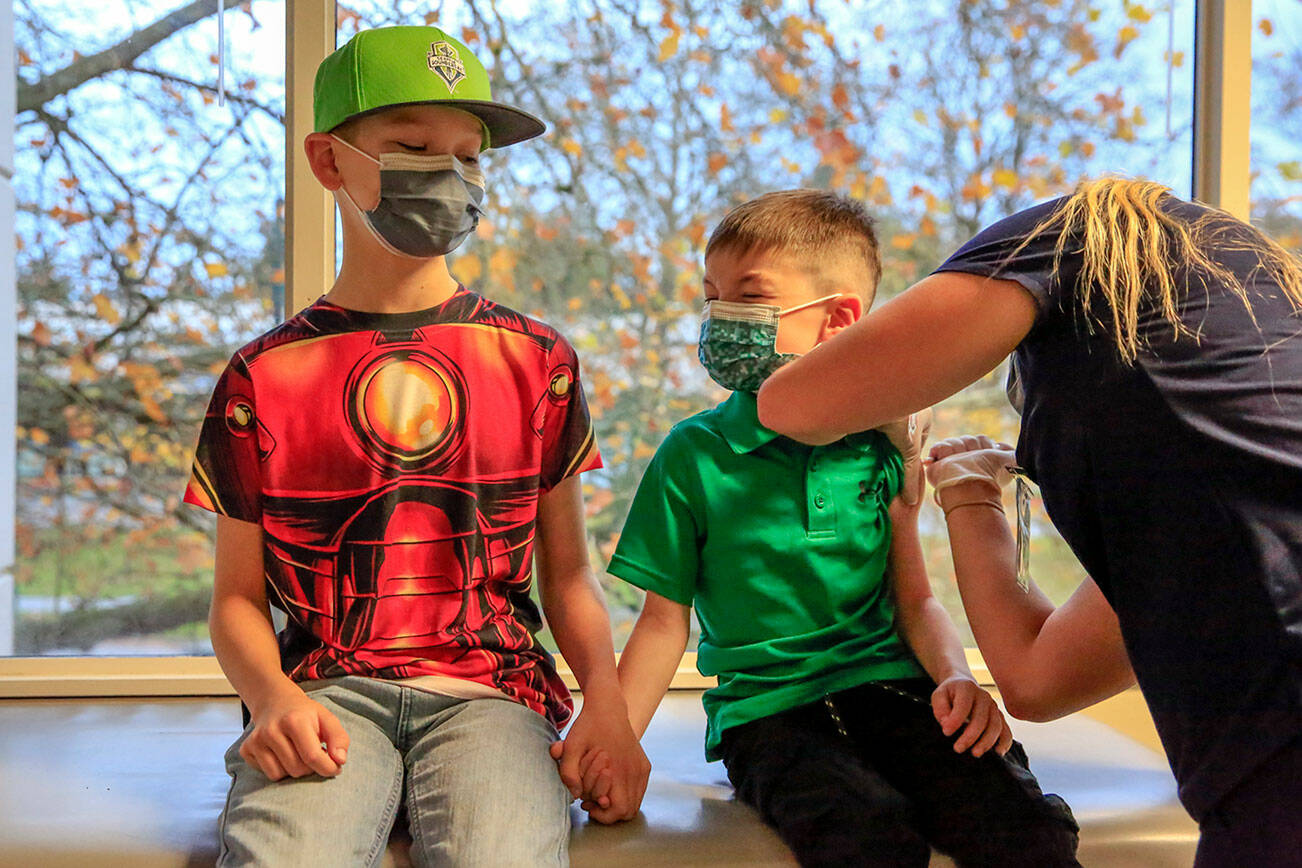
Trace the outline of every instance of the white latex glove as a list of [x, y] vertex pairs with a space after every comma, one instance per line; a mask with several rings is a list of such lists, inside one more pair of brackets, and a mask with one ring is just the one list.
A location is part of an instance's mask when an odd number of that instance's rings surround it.
[[922, 450], [931, 429], [933, 414], [929, 407], [905, 418], [881, 425], [877, 429], [886, 435], [890, 441], [901, 453], [904, 463], [904, 482], [900, 496], [907, 505], [915, 505], [921, 497], [922, 487], [919, 480], [923, 470]]
[[1017, 465], [1014, 450], [1006, 444], [998, 443], [983, 435], [969, 435], [944, 440], [933, 446], [926, 463], [926, 474], [935, 491], [936, 501], [946, 512], [962, 504], [949, 502], [941, 496], [944, 490], [963, 482], [987, 482], [985, 496], [978, 498], [968, 498], [963, 503], [985, 503], [1002, 509], [999, 491], [1013, 479], [1011, 469]]

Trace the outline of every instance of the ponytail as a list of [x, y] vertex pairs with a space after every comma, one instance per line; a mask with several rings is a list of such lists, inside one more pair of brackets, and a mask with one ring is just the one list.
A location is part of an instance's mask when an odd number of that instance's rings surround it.
[[[1124, 362], [1133, 364], [1141, 348], [1138, 323], [1141, 308], [1146, 302], [1156, 306], [1177, 335], [1197, 337], [1179, 316], [1180, 302], [1186, 287], [1176, 280], [1182, 270], [1191, 279], [1224, 286], [1240, 298], [1252, 316], [1253, 309], [1246, 285], [1221, 262], [1221, 251], [1253, 251], [1258, 257], [1257, 267], [1277, 284], [1296, 310], [1302, 310], [1302, 262], [1256, 228], [1220, 210], [1210, 210], [1190, 224], [1161, 207], [1161, 200], [1172, 192], [1157, 182], [1110, 177], [1081, 182], [1062, 207], [1033, 230], [1025, 243], [1049, 230], [1058, 231], [1053, 270], [1057, 274], [1068, 244], [1081, 247], [1082, 264], [1075, 293], [1086, 317], [1110, 333]], [[1092, 317], [1100, 305], [1107, 310]]]

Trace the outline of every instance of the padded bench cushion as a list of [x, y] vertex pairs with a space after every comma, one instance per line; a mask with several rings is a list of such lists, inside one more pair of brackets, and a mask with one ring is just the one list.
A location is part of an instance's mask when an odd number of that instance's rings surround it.
[[[214, 831], [228, 785], [221, 756], [239, 730], [239, 703], [232, 698], [180, 699], [0, 700], [0, 866], [58, 868], [89, 865], [141, 868], [212, 865], [216, 852]], [[721, 764], [705, 764], [702, 751], [704, 720], [698, 692], [686, 691], [668, 695], [644, 741], [654, 767], [641, 817], [611, 828], [588, 823], [576, 807], [571, 860], [579, 868], [638, 865], [787, 866], [796, 864], [780, 841], [748, 808], [734, 801]], [[1078, 715], [1048, 724], [1014, 723], [1044, 789], [1068, 799], [1082, 825], [1081, 861], [1088, 866], [1184, 867], [1191, 864], [1198, 830], [1176, 802], [1174, 784], [1162, 756], [1097, 721]], [[390, 847], [386, 865], [404, 864], [401, 847]], [[932, 865], [952, 864], [938, 855]]]

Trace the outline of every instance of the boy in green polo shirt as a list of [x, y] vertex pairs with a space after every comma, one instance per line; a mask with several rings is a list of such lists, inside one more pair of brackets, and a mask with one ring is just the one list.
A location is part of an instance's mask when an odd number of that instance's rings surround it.
[[806, 865], [927, 865], [933, 845], [968, 866], [1075, 866], [1076, 824], [1062, 799], [1042, 794], [992, 698], [975, 684], [954, 626], [930, 590], [917, 531], [917, 489], [898, 499], [906, 473], [901, 454], [881, 431], [865, 431], [824, 446], [807, 447], [759, 425], [754, 392], [773, 369], [854, 323], [871, 303], [881, 270], [872, 221], [859, 203], [831, 193], [802, 190], [767, 194], [732, 210], [715, 230], [706, 248], [700, 356], [709, 374], [733, 395], [722, 404], [676, 425], [658, 450], [637, 492], [609, 570], [647, 592], [645, 606], [621, 659], [619, 671], [634, 731], [643, 733], [676, 669], [689, 635], [689, 608], [699, 619], [698, 669], [719, 683], [705, 693], [707, 758], [722, 759], [739, 797], [756, 808]]

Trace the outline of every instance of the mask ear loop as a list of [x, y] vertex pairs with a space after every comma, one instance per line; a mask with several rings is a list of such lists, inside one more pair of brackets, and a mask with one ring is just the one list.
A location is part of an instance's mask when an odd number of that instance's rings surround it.
[[342, 138], [329, 132], [330, 138], [369, 160], [377, 165], [381, 165], [381, 161]]
[[790, 313], [796, 312], [835, 299], [839, 298], [845, 293], [835, 293], [779, 311], [778, 316], [784, 316]]

